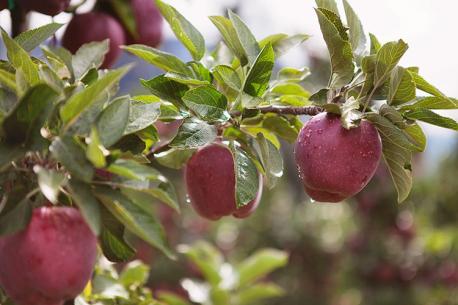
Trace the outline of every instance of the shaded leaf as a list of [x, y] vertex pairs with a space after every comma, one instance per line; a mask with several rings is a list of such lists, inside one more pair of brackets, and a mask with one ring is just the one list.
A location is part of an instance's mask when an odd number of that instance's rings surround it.
[[274, 65], [275, 55], [273, 51], [272, 45], [268, 44], [268, 45], [264, 47], [255, 61], [248, 73], [243, 87], [244, 92], [254, 97], [261, 97], [266, 90], [268, 86]]
[[181, 169], [186, 163], [188, 159], [192, 156], [196, 149], [188, 149], [184, 150], [172, 148], [166, 151], [155, 154], [154, 153], [154, 157], [157, 162], [163, 166], [168, 167], [174, 169]]
[[70, 191], [72, 196], [80, 210], [82, 215], [93, 233], [97, 236], [101, 233], [101, 217], [100, 204], [94, 196], [91, 189], [90, 185], [84, 183], [76, 180], [72, 178], [69, 183], [70, 187]]
[[78, 79], [84, 76], [89, 70], [94, 68], [96, 69], [100, 67], [103, 62], [105, 56], [109, 50], [109, 40], [107, 39], [100, 42], [96, 41], [85, 44], [80, 47], [72, 58], [72, 64], [74, 73], [76, 78]]
[[18, 35], [14, 39], [25, 51], [30, 52], [33, 50], [53, 35], [54, 35], [56, 31], [60, 29], [64, 24], [54, 23], [50, 23], [24, 32], [23, 32]]
[[105, 147], [109, 147], [117, 142], [123, 135], [126, 129], [129, 120], [130, 104], [129, 99], [119, 98], [106, 107], [101, 114], [96, 123], [97, 130], [98, 130], [101, 142]]
[[176, 148], [186, 149], [197, 148], [209, 143], [213, 142], [217, 135], [216, 127], [201, 121], [186, 120], [180, 127], [176, 136], [169, 145]]
[[256, 143], [255, 148], [259, 156], [266, 175], [266, 183], [269, 188], [273, 188], [276, 184], [277, 180], [283, 175], [283, 160], [280, 152], [275, 145], [265, 138], [264, 133], [258, 133], [256, 139]]
[[54, 170], [49, 170], [37, 165], [33, 169], [37, 175], [38, 179], [38, 184], [43, 195], [51, 202], [55, 204], [58, 202], [58, 196], [60, 191], [60, 187], [63, 186], [66, 181], [65, 175], [61, 172], [58, 172]]
[[226, 109], [227, 109], [227, 98], [212, 86], [201, 86], [190, 90], [186, 92], [182, 99], [186, 106], [195, 113], [202, 119], [206, 121], [213, 122], [219, 121], [220, 122], [224, 122], [228, 120], [230, 116]]

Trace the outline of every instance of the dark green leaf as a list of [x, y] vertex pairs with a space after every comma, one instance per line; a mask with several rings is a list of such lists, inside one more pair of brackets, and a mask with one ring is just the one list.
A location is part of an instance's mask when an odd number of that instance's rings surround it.
[[104, 228], [101, 233], [100, 240], [102, 251], [105, 257], [112, 262], [123, 262], [128, 261], [133, 258], [135, 254], [135, 250], [123, 240], [123, 236], [117, 236], [109, 230]]
[[253, 65], [249, 71], [244, 84], [243, 88], [244, 92], [254, 97], [261, 97], [267, 89], [271, 76], [274, 64], [275, 56], [272, 46], [269, 44], [263, 48], [259, 55], [256, 59]]
[[0, 217], [0, 236], [13, 234], [22, 230], [26, 228], [32, 216], [33, 206], [31, 201], [27, 197], [20, 202], [11, 210], [7, 213]]
[[180, 127], [177, 135], [172, 141], [169, 145], [176, 148], [183, 149], [188, 149], [197, 148], [205, 145], [214, 141], [217, 135], [217, 131], [215, 126], [210, 125], [204, 122], [200, 121], [186, 120]]
[[148, 89], [149, 89], [151, 93], [164, 100], [172, 103], [179, 106], [182, 102], [181, 99], [188, 89], [188, 86], [177, 82], [173, 80], [169, 79], [163, 75], [161, 75], [149, 80], [141, 80], [142, 85]]
[[43, 26], [26, 31], [21, 33], [16, 37], [14, 39], [25, 51], [30, 52], [41, 44], [50, 37], [55, 34], [55, 32], [61, 28], [65, 24], [54, 23], [50, 23]]
[[0, 87], [6, 88], [14, 92], [15, 93], [17, 92], [16, 79], [15, 74], [9, 72], [2, 69], [0, 69]]
[[166, 151], [159, 153], [155, 154], [154, 157], [157, 162], [163, 166], [175, 169], [180, 169], [185, 165], [187, 161], [192, 155], [195, 151], [195, 149], [182, 150], [173, 148]]
[[105, 147], [109, 147], [117, 142], [123, 135], [126, 129], [127, 125], [129, 121], [130, 103], [129, 99], [119, 98], [111, 103], [101, 114], [96, 123], [97, 130], [98, 130], [101, 142]]
[[101, 231], [101, 217], [100, 204], [94, 196], [91, 189], [90, 185], [84, 183], [76, 180], [72, 179], [69, 184], [70, 184], [70, 190], [72, 197], [75, 201], [85, 220], [95, 235], [99, 235]]
[[266, 175], [266, 183], [269, 188], [273, 188], [276, 184], [277, 180], [283, 175], [283, 160], [279, 150], [270, 141], [266, 139], [263, 133], [258, 133], [256, 139], [256, 143], [255, 148], [259, 156]]
[[146, 103], [135, 101], [131, 101], [130, 108], [128, 123], [125, 129], [124, 134], [130, 134], [142, 130], [151, 125], [159, 118], [161, 112], [160, 107], [162, 106], [158, 103]]
[[206, 121], [213, 122], [223, 122], [227, 121], [230, 117], [227, 111], [227, 98], [212, 86], [201, 86], [194, 89], [192, 89], [186, 92], [182, 99], [186, 106], [195, 113], [202, 119]]

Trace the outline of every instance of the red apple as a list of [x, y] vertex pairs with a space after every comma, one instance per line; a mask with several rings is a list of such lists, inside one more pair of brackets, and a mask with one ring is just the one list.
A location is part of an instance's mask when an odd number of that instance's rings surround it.
[[51, 16], [57, 15], [62, 12], [68, 8], [70, 4], [70, 0], [18, 0], [22, 7], [29, 11], [34, 11]]
[[61, 305], [66, 300], [76, 297], [84, 288], [91, 276], [97, 256], [97, 239], [83, 219], [79, 211], [73, 208], [65, 207], [42, 207], [34, 210], [31, 221], [26, 229], [17, 233], [0, 238], [0, 284], [12, 300], [18, 305]]
[[132, 0], [130, 1], [135, 20], [137, 37], [133, 37], [129, 34], [126, 35], [128, 44], [134, 44], [134, 43], [147, 45], [152, 47], [156, 47], [162, 42], [163, 20], [162, 15], [156, 6], [153, 0]]
[[232, 215], [239, 218], [244, 218], [249, 216], [257, 207], [261, 198], [262, 190], [262, 179], [260, 179], [257, 196], [243, 208], [237, 210], [235, 196], [235, 179], [234, 160], [230, 149], [222, 144], [213, 143], [200, 149], [191, 157], [186, 166], [185, 171], [185, 178], [189, 197], [192, 205], [199, 215], [210, 220], [217, 220], [224, 216]]
[[380, 138], [376, 129], [370, 122], [363, 120], [359, 127], [348, 130], [342, 127], [339, 117], [333, 114], [321, 113], [307, 122], [299, 133], [295, 148], [295, 157], [300, 177], [303, 182], [305, 190], [312, 199], [322, 202], [339, 202], [360, 192], [368, 183], [376, 171], [381, 155], [382, 148]]
[[99, 12], [90, 12], [85, 14], [75, 15], [68, 26], [63, 37], [62, 45], [74, 54], [83, 44], [95, 41], [101, 41], [106, 39], [110, 39], [109, 52], [105, 55], [105, 59], [102, 65], [102, 68], [107, 68], [111, 67], [120, 55], [122, 51], [119, 47], [125, 43], [125, 38], [123, 28], [116, 19], [107, 14]]
[[7, 8], [8, 6], [8, 0], [0, 0], [0, 11]]

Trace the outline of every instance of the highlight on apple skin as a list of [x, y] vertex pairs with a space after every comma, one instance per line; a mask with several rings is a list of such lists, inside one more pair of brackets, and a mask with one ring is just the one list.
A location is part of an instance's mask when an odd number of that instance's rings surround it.
[[27, 228], [11, 235], [0, 237], [0, 283], [9, 297], [18, 305], [61, 305], [67, 300], [72, 299], [82, 292], [92, 274], [97, 255], [97, 239], [90, 229], [77, 209], [66, 207], [43, 207], [34, 209], [31, 220]]
[[70, 52], [75, 53], [83, 44], [95, 41], [102, 41], [109, 38], [109, 51], [105, 56], [102, 68], [107, 68], [111, 67], [122, 53], [120, 46], [125, 44], [125, 36], [123, 28], [116, 19], [105, 13], [99, 12], [91, 12], [83, 14], [75, 15], [69, 24], [63, 36], [62, 45], [70, 51]]
[[372, 178], [378, 166], [381, 157], [382, 147], [379, 135], [375, 127], [368, 121], [362, 120], [359, 126], [348, 130], [341, 126], [340, 117], [333, 114], [321, 113], [308, 121], [303, 127], [299, 134], [295, 147], [295, 158], [299, 174], [307, 194], [316, 201], [323, 202], [339, 202], [356, 194], [362, 190]]
[[244, 207], [237, 209], [235, 195], [235, 179], [234, 160], [231, 151], [224, 144], [214, 143], [200, 149], [191, 157], [186, 166], [185, 171], [185, 179], [189, 198], [193, 207], [200, 216], [212, 220], [217, 220], [222, 217], [232, 215], [237, 218], [245, 218], [252, 214], [259, 204], [262, 192], [262, 178], [259, 179], [259, 186], [257, 196]]

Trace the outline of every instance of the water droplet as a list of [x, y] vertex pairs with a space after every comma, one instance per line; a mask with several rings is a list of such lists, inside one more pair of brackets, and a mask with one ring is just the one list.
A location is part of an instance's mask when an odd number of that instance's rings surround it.
[[185, 200], [186, 204], [191, 204], [191, 200], [188, 193], [187, 195], [186, 193]]

